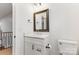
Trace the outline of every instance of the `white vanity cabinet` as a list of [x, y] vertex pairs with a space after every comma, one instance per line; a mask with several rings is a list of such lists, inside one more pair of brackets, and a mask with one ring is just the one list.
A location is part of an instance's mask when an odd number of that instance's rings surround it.
[[25, 35], [24, 38], [25, 39], [24, 42], [25, 42], [24, 45], [25, 45], [24, 50], [25, 51], [24, 54], [27, 55], [43, 55], [47, 54], [46, 47], [46, 46], [48, 43], [48, 36], [44, 36], [46, 35], [42, 36], [32, 35]]

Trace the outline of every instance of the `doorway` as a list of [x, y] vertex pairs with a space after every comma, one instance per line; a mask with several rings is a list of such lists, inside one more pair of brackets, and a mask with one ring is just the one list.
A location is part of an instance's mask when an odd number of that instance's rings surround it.
[[13, 35], [12, 24], [12, 3], [0, 3], [0, 55], [12, 55], [12, 46], [13, 44], [12, 45], [13, 37], [12, 39]]

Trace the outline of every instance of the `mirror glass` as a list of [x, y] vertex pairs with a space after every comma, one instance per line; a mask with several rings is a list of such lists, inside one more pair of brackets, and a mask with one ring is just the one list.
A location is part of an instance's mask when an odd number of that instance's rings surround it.
[[37, 12], [34, 13], [34, 31], [42, 32], [49, 31], [49, 18], [47, 17], [49, 17], [48, 13], [48, 9], [44, 10]]

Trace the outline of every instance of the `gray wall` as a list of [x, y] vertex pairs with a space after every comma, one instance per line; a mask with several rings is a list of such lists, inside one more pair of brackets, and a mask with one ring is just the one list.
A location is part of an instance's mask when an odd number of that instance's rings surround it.
[[12, 15], [10, 14], [0, 19], [0, 26], [2, 31], [5, 32], [12, 32]]

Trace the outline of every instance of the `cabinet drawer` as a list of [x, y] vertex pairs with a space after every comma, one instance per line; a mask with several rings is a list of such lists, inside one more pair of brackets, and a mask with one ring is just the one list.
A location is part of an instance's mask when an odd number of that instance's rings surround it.
[[25, 37], [25, 43], [27, 41], [39, 44], [44, 44], [47, 43], [43, 40], [45, 39], [39, 38], [35, 38]]
[[45, 51], [45, 46], [40, 44], [35, 43], [28, 41], [25, 43], [25, 54], [30, 55], [36, 55], [45, 54], [46, 50]]

